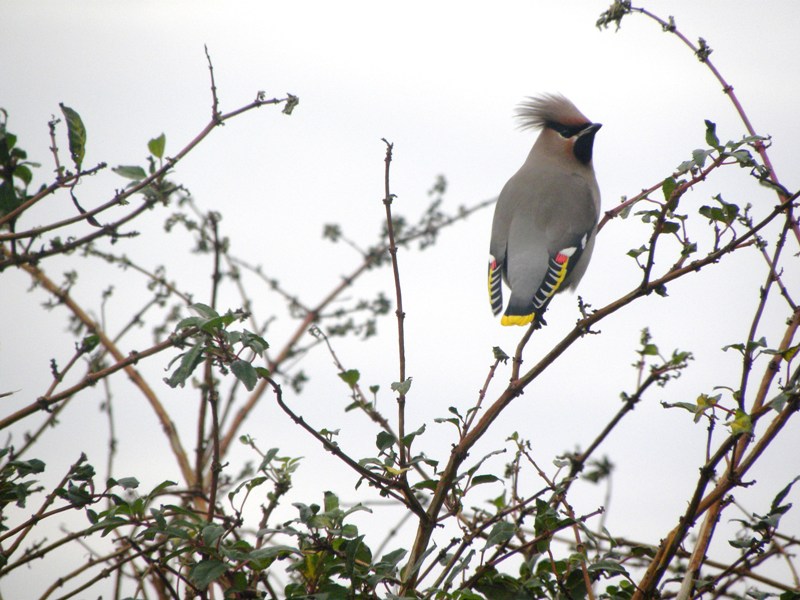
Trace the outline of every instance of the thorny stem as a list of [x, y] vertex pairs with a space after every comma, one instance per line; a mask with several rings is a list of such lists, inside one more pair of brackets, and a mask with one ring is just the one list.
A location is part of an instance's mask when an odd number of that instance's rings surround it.
[[528, 328], [518, 344], [512, 361], [512, 365], [511, 382], [518, 380], [523, 360], [522, 356], [524, 349], [537, 326], [537, 323], [532, 323]]
[[[388, 248], [391, 259], [396, 299], [396, 313], [398, 328], [399, 384], [403, 385], [406, 380], [406, 369], [404, 324], [405, 314], [403, 308], [397, 253], [391, 207], [394, 197], [390, 191], [390, 167], [392, 159], [393, 144], [383, 139], [386, 146], [384, 178], [384, 196], [383, 203], [385, 207], [387, 228], [389, 242]], [[405, 436], [405, 392], [400, 392], [397, 397], [398, 409], [398, 428], [399, 466], [401, 470], [405, 470], [407, 463], [407, 449], [403, 440]]]
[[489, 385], [494, 377], [497, 368], [503, 359], [497, 358], [490, 368], [483, 386], [479, 392], [478, 400], [475, 406], [471, 410], [470, 414], [465, 421], [462, 434], [466, 434], [469, 430], [475, 418], [478, 413], [487, 393]]
[[[776, 244], [771, 261], [767, 260], [770, 267], [766, 280], [760, 291], [760, 299], [749, 332], [743, 355], [743, 362], [742, 375], [739, 392], [739, 399], [740, 409], [744, 410], [745, 397], [749, 376], [754, 360], [753, 355], [755, 350], [752, 346], [752, 342], [756, 339], [758, 325], [765, 309], [770, 290], [777, 279], [774, 265], [778, 264], [783, 250], [787, 234], [791, 224], [791, 215], [787, 212], [787, 219]], [[759, 392], [753, 408], [758, 409], [766, 396]], [[793, 306], [793, 312], [797, 314], [797, 308]]]
[[207, 391], [207, 400], [210, 407], [211, 419], [212, 461], [211, 459], [208, 511], [206, 519], [208, 523], [213, 522], [214, 518], [219, 477], [222, 467], [220, 462], [219, 443], [218, 393], [212, 379], [211, 387]]
[[212, 100], [212, 120], [218, 120], [220, 117], [218, 97], [215, 81], [213, 64], [209, 53], [208, 46], [204, 44], [204, 51], [207, 59], [210, 81]]
[[54, 117], [48, 122], [49, 135], [51, 142], [49, 149], [54, 159], [55, 167], [54, 171], [58, 180], [64, 176], [64, 169], [60, 163], [59, 151], [56, 140], [56, 126], [61, 120]]
[[[23, 444], [15, 453], [17, 459], [34, 445], [45, 431], [54, 426], [60, 413], [67, 405], [72, 397], [67, 397], [52, 409], [44, 408], [49, 414], [48, 418], [44, 421], [34, 433], [27, 434]], [[63, 369], [58, 370], [54, 375], [53, 381], [41, 398], [47, 398], [51, 397], [55, 390], [62, 382], [64, 377], [78, 361], [78, 359], [86, 353], [86, 349], [81, 345], [70, 359]], [[86, 385], [91, 385], [88, 381]], [[93, 379], [92, 383], [97, 380]]]

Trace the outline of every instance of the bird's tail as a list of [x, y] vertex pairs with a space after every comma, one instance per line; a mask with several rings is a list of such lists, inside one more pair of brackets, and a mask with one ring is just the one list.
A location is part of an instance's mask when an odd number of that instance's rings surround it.
[[546, 274], [539, 288], [531, 299], [523, 302], [515, 302], [513, 294], [505, 313], [501, 320], [501, 324], [506, 326], [515, 325], [524, 326], [531, 323], [544, 324], [543, 315], [554, 294], [561, 289], [566, 277], [580, 256], [580, 249], [576, 247], [571, 247], [562, 250], [550, 258]]

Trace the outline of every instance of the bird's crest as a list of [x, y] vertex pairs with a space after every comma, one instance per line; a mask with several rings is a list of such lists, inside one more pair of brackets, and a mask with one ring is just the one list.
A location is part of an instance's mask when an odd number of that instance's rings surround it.
[[516, 111], [516, 116], [519, 120], [521, 129], [537, 129], [545, 127], [549, 124], [572, 125], [578, 125], [590, 123], [589, 119], [582, 114], [572, 102], [561, 94], [544, 94], [540, 96], [528, 98], [521, 103]]

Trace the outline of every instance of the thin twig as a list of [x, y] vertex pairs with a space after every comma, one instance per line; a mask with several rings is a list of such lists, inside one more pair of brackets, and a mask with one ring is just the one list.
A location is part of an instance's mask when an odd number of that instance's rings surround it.
[[[386, 144], [384, 180], [384, 196], [383, 203], [385, 207], [388, 238], [388, 249], [391, 259], [396, 299], [396, 313], [398, 334], [399, 382], [401, 386], [406, 383], [405, 338], [404, 327], [405, 313], [403, 309], [402, 296], [397, 255], [397, 246], [395, 240], [394, 229], [391, 208], [394, 197], [390, 191], [390, 167], [392, 159], [393, 145], [385, 139], [381, 139]], [[399, 467], [404, 472], [408, 459], [408, 450], [404, 441], [405, 435], [405, 409], [406, 393], [401, 390], [397, 395], [398, 413], [398, 431]]]
[[397, 484], [390, 479], [377, 474], [362, 466], [341, 449], [339, 445], [333, 443], [308, 424], [305, 420], [286, 405], [283, 399], [281, 386], [270, 378], [266, 378], [267, 383], [274, 391], [276, 400], [279, 406], [296, 424], [300, 426], [322, 444], [325, 449], [341, 460], [373, 486], [407, 506], [418, 515], [424, 515], [425, 511], [420, 507], [418, 503], [409, 505], [406, 498], [395, 491]]

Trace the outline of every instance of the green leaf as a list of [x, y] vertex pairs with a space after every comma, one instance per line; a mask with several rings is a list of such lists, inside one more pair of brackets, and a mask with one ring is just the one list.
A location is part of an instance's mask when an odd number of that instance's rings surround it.
[[407, 394], [411, 386], [412, 378], [408, 376], [404, 381], [400, 382], [393, 382], [391, 385], [391, 389], [399, 394], [399, 395], [404, 396]]
[[191, 375], [194, 370], [203, 360], [203, 353], [204, 347], [202, 342], [198, 342], [194, 347], [182, 355], [180, 364], [169, 378], [164, 379], [165, 383], [173, 388], [184, 386], [186, 381]]
[[253, 550], [247, 554], [247, 560], [252, 561], [260, 561], [272, 559], [279, 557], [285, 557], [294, 554], [301, 554], [298, 550], [289, 546], [281, 545], [276, 545]]
[[688, 160], [679, 164], [676, 170], [679, 174], [683, 174], [689, 171], [696, 166], [694, 160]]
[[225, 528], [220, 525], [215, 523], [212, 523], [207, 525], [203, 528], [201, 533], [204, 545], [208, 547], [216, 546], [218, 540], [222, 537], [225, 532]]
[[260, 336], [244, 328], [241, 335], [241, 343], [245, 346], [251, 349], [260, 356], [269, 348], [269, 343]]
[[716, 134], [716, 124], [709, 120], [705, 120], [706, 129], [705, 138], [707, 144], [715, 149], [719, 149], [720, 145], [719, 140]]
[[291, 94], [287, 94], [287, 97], [285, 101], [284, 107], [281, 112], [287, 115], [291, 115], [293, 111], [299, 103], [299, 97], [295, 96]]
[[662, 186], [662, 191], [664, 195], [665, 200], [668, 201], [670, 200], [673, 192], [677, 187], [677, 181], [672, 177], [668, 177], [663, 181]]
[[179, 331], [186, 328], [195, 327], [199, 328], [205, 322], [201, 317], [191, 316], [192, 317], [187, 317], [178, 322], [175, 328], [175, 331]]
[[204, 590], [214, 581], [220, 577], [228, 570], [228, 566], [224, 562], [214, 559], [208, 559], [200, 562], [194, 565], [190, 571], [189, 577], [196, 587]]
[[516, 526], [512, 523], [504, 521], [500, 521], [493, 526], [488, 535], [486, 541], [484, 548], [504, 543], [511, 539], [516, 530]]
[[151, 508], [150, 513], [153, 517], [159, 529], [166, 529], [167, 525], [167, 522], [162, 510]]
[[629, 250], [626, 254], [631, 257], [633, 258], [637, 258], [642, 254], [648, 251], [648, 249], [645, 245], [641, 245], [638, 249], [633, 249]]
[[25, 461], [15, 460], [10, 462], [9, 464], [14, 467], [19, 475], [23, 477], [30, 474], [42, 473], [45, 469], [45, 463], [38, 459], [32, 459]]
[[760, 348], [767, 348], [768, 345], [765, 337], [762, 336], [759, 340], [748, 341], [746, 345], [742, 343], [731, 344], [723, 346], [722, 350], [725, 351], [732, 349], [736, 350], [743, 354], [755, 352]]
[[750, 416], [742, 410], [738, 409], [737, 408], [733, 421], [728, 424], [733, 435], [748, 433], [752, 432], [752, 422]]
[[22, 203], [22, 199], [18, 197], [15, 187], [11, 182], [7, 183], [0, 179], [0, 216], [7, 214], [16, 209]]
[[499, 361], [504, 364], [508, 361], [509, 357], [499, 346], [494, 346], [492, 349], [494, 359]]
[[603, 572], [613, 574], [629, 575], [627, 571], [619, 562], [607, 559], [598, 561], [589, 565], [587, 570], [591, 573]]
[[135, 181], [140, 181], [148, 177], [145, 171], [142, 167], [134, 165], [132, 166], [121, 165], [116, 167], [112, 168], [113, 172], [125, 178]]
[[234, 375], [245, 387], [248, 391], [252, 391], [255, 387], [258, 379], [258, 375], [255, 369], [249, 361], [239, 359], [232, 362], [230, 366], [231, 370]]
[[646, 343], [641, 352], [642, 355], [657, 356], [659, 352], [657, 345], [650, 343]]
[[354, 389], [360, 377], [360, 372], [355, 369], [352, 369], [341, 372], [338, 375], [344, 382], [348, 384], [351, 389]]
[[161, 135], [155, 138], [151, 139], [148, 143], [148, 148], [151, 154], [157, 158], [163, 158], [165, 147], [165, 135], [163, 132]]
[[380, 452], [384, 451], [391, 447], [395, 442], [395, 437], [387, 431], [382, 431], [377, 434], [376, 439], [376, 445]]
[[13, 176], [18, 178], [23, 181], [26, 186], [30, 184], [32, 180], [33, 175], [30, 169], [25, 165], [20, 164], [15, 167], [13, 172]]
[[661, 228], [661, 232], [667, 234], [677, 233], [680, 229], [680, 224], [676, 222], [672, 221], [664, 221]]
[[191, 304], [189, 308], [193, 310], [197, 313], [202, 317], [206, 319], [212, 319], [220, 316], [215, 309], [203, 303], [198, 303]]
[[85, 150], [87, 135], [85, 127], [80, 116], [75, 110], [60, 103], [59, 105], [64, 115], [67, 126], [70, 154], [77, 170], [80, 170], [85, 154]]
[[155, 486], [148, 496], [150, 498], [152, 498], [167, 488], [175, 486], [178, 484], [175, 481], [166, 480]]
[[[794, 478], [791, 482], [778, 493], [773, 500], [771, 506], [771, 512], [776, 512], [783, 507], [781, 504], [790, 491], [793, 485], [799, 481], [800, 481], [800, 476]], [[791, 504], [788, 505], [790, 508]]]
[[402, 442], [404, 446], [408, 447], [413, 441], [416, 436], [424, 433], [426, 426], [423, 424], [419, 429], [411, 433], [407, 434], [402, 438]]
[[692, 152], [693, 161], [696, 166], [702, 168], [704, 165], [707, 158], [709, 154], [709, 151], [701, 149], [697, 149]]
[[433, 491], [435, 491], [437, 487], [437, 481], [429, 479], [428, 480], [424, 480], [417, 483], [412, 486], [415, 489], [427, 489]]
[[87, 353], [91, 352], [99, 345], [100, 341], [100, 337], [96, 334], [92, 334], [84, 337], [81, 343], [80, 350], [83, 353]]
[[478, 475], [472, 478], [471, 483], [473, 486], [502, 480], [496, 476], [489, 474], [481, 474], [483, 475]]
[[402, 559], [406, 556], [407, 552], [404, 548], [400, 548], [382, 556], [374, 566], [376, 573], [380, 575], [393, 575], [395, 572], [398, 565]]
[[139, 485], [139, 481], [134, 477], [127, 477], [116, 480], [116, 484], [120, 486], [124, 489], [136, 489]]
[[324, 491], [324, 511], [329, 512], [333, 511], [339, 508], [339, 500], [335, 493], [328, 491]]

